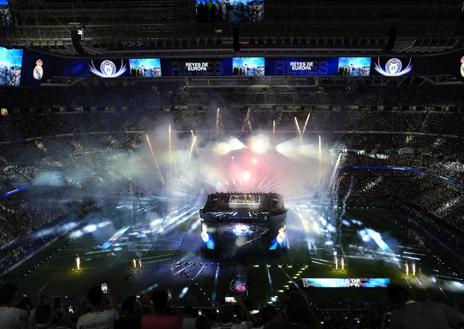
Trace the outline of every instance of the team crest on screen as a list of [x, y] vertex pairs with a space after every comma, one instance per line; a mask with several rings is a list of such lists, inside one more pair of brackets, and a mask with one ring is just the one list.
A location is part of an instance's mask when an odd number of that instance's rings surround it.
[[384, 76], [393, 77], [401, 76], [406, 74], [412, 71], [412, 67], [411, 60], [410, 58], [408, 65], [403, 69], [403, 64], [400, 59], [396, 58], [389, 59], [386, 63], [384, 68], [383, 69], [380, 63], [380, 57], [374, 67], [377, 72]]
[[39, 58], [36, 62], [36, 65], [33, 70], [33, 78], [36, 80], [41, 80], [43, 77], [43, 72], [44, 74], [43, 67], [43, 61], [40, 59]]
[[99, 69], [97, 69], [92, 60], [89, 66], [91, 72], [96, 75], [103, 78], [114, 78], [122, 76], [126, 71], [126, 66], [123, 61], [124, 60], [121, 60], [121, 64], [119, 70], [118, 70], [116, 65], [113, 61], [109, 60], [103, 60], [100, 65]]

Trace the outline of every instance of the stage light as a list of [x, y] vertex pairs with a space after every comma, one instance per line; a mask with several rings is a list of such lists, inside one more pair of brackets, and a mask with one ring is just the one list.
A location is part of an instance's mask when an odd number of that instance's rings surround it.
[[206, 244], [207, 249], [211, 250], [215, 249], [215, 244], [213, 240], [211, 239], [210, 238]]
[[279, 232], [276, 238], [277, 242], [281, 245], [284, 243], [286, 235], [285, 232], [285, 227], [283, 227], [279, 229]]
[[221, 142], [215, 145], [214, 149], [213, 149], [216, 154], [222, 156], [227, 154], [230, 152], [240, 150], [246, 147], [241, 141], [236, 138], [231, 138], [226, 142]]
[[230, 152], [231, 152], [231, 148], [229, 144], [223, 142], [216, 144], [216, 146], [214, 148], [214, 152], [218, 155], [225, 155]]
[[262, 134], [258, 134], [260, 135], [252, 136], [249, 140], [249, 147], [251, 151], [257, 154], [263, 154], [267, 152], [270, 147], [270, 141], [269, 139], [266, 135]]
[[248, 171], [244, 171], [241, 175], [243, 180], [245, 181], [249, 181], [251, 178], [251, 173]]
[[238, 139], [236, 138], [231, 138], [230, 140], [229, 138], [228, 144], [230, 147], [232, 151], [240, 150], [247, 147]]
[[84, 230], [85, 232], [90, 233], [95, 232], [97, 230], [97, 226], [94, 224], [90, 224], [86, 226], [85, 225]]
[[73, 231], [70, 235], [71, 240], [72, 239], [76, 239], [82, 237], [83, 235], [82, 231], [80, 230], [75, 230], [77, 231]]
[[237, 236], [242, 236], [247, 234], [251, 232], [250, 228], [248, 225], [240, 224], [236, 224], [233, 229], [233, 233]]
[[209, 234], [207, 232], [207, 225], [203, 224], [202, 225], [202, 229], [201, 236], [204, 243], [208, 243], [208, 242], [210, 239]]
[[150, 226], [152, 230], [159, 227], [162, 223], [162, 220], [160, 219], [154, 219], [156, 220], [152, 220], [150, 223]]
[[277, 152], [288, 158], [295, 158], [299, 155], [297, 153], [297, 149], [298, 143], [294, 140], [290, 140], [281, 143], [276, 146], [275, 148]]

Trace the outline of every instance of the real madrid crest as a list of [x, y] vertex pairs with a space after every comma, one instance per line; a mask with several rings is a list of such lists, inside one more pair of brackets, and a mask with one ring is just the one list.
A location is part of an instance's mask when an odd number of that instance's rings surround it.
[[44, 74], [43, 67], [43, 61], [40, 59], [38, 59], [35, 64], [37, 64], [36, 65], [33, 70], [33, 78], [36, 80], [41, 80], [43, 77], [43, 72]]

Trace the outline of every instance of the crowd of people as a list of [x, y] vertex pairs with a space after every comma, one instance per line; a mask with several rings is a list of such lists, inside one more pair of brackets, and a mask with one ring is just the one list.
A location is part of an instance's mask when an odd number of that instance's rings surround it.
[[346, 161], [347, 166], [343, 169], [339, 177], [339, 195], [341, 199], [349, 192], [351, 200], [373, 201], [379, 204], [388, 204], [398, 209], [405, 209], [408, 216], [456, 253], [460, 255], [464, 250], [464, 219], [463, 215], [464, 207], [464, 185], [458, 181], [451, 182], [441, 177], [423, 173], [409, 172], [397, 170], [381, 170], [351, 169], [350, 165], [354, 163], [359, 164], [373, 163], [380, 166], [390, 164], [390, 159], [375, 161], [371, 161], [368, 156], [348, 155]]
[[249, 66], [246, 64], [242, 65], [233, 67], [233, 74], [237, 76], [264, 76], [265, 70], [264, 66], [259, 66], [253, 67], [255, 66]]
[[13, 66], [0, 65], [0, 86], [9, 86], [18, 87], [20, 83], [21, 69], [21, 68]]
[[48, 209], [44, 207], [36, 208], [26, 206], [10, 207], [0, 204], [0, 225], [2, 228], [0, 232], [0, 246], [4, 247], [16, 238], [25, 236], [30, 233], [35, 231], [44, 225], [53, 221], [63, 214], [63, 213], [56, 209]]
[[110, 290], [102, 290], [101, 286], [94, 286], [89, 289], [86, 298], [74, 304], [74, 299], [69, 297], [24, 296], [17, 298], [18, 287], [11, 283], [1, 283], [0, 288], [0, 328], [5, 329], [165, 329], [249, 329], [253, 328], [274, 329], [340, 329], [375, 329], [380, 328], [400, 329], [412, 327], [436, 329], [459, 328], [464, 324], [464, 315], [457, 310], [441, 303], [430, 301], [416, 301], [407, 290], [400, 286], [391, 286], [388, 291], [388, 301], [374, 305], [362, 302], [362, 306], [349, 309], [332, 309], [321, 307], [310, 302], [308, 294], [300, 290], [289, 290], [279, 305], [268, 304], [262, 307], [257, 314], [251, 314], [245, 301], [237, 295], [235, 304], [223, 304], [216, 307], [202, 308], [187, 306], [182, 308], [173, 306], [166, 291], [158, 289], [146, 294], [121, 298], [117, 301]]

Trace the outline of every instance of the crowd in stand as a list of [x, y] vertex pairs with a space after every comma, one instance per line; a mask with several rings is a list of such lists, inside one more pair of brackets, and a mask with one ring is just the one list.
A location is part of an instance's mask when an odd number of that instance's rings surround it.
[[99, 285], [88, 289], [87, 298], [75, 305], [67, 298], [56, 297], [52, 299], [42, 296], [33, 298], [23, 295], [19, 300], [16, 296], [17, 286], [10, 283], [3, 283], [0, 287], [0, 328], [5, 329], [163, 329], [249, 329], [253, 328], [274, 329], [312, 329], [319, 328], [336, 329], [340, 328], [367, 329], [385, 328], [396, 329], [408, 328], [437, 329], [458, 328], [464, 324], [464, 315], [444, 304], [429, 301], [423, 302], [414, 300], [407, 290], [400, 286], [390, 286], [388, 293], [388, 303], [374, 307], [364, 302], [364, 307], [343, 312], [321, 308], [310, 302], [307, 294], [300, 290], [289, 290], [278, 307], [272, 304], [262, 307], [258, 314], [252, 315], [244, 301], [238, 296], [235, 304], [225, 304], [211, 308], [195, 308], [191, 307], [177, 308], [171, 305], [168, 293], [163, 290], [156, 290], [146, 295], [128, 296], [116, 302], [110, 290], [104, 291]]
[[256, 0], [252, 1], [248, 0], [241, 0], [239, 1], [235, 0], [231, 1], [227, 0], [199, 0], [196, 7], [197, 13], [197, 22], [213, 22], [228, 21], [237, 23], [240, 22], [260, 22], [264, 16], [264, 1], [260, 0]]
[[8, 208], [4, 205], [0, 204], [0, 225], [2, 228], [0, 232], [0, 246], [4, 246], [16, 238], [24, 236], [35, 231], [44, 225], [53, 221], [63, 214], [62, 211], [55, 209], [48, 209], [44, 207], [36, 208], [25, 206], [21, 206], [12, 208]]
[[[440, 177], [426, 174], [420, 174], [413, 172], [377, 170], [350, 169], [349, 164], [370, 163], [369, 158], [364, 156], [366, 162], [360, 161], [361, 156], [355, 156], [347, 156], [345, 164], [348, 165], [342, 172], [339, 178], [339, 195], [343, 198], [348, 192], [353, 200], [381, 200], [397, 207], [407, 207], [420, 222], [420, 224], [441, 238], [449, 246], [460, 253], [464, 250], [464, 241], [463, 237], [464, 231], [464, 187], [460, 181], [451, 182]], [[384, 165], [389, 163], [388, 159], [383, 161]], [[377, 161], [377, 165], [383, 163]]]
[[58, 203], [54, 205], [46, 205], [41, 199], [34, 202], [18, 199], [0, 202], [0, 250], [2, 250], [17, 239], [25, 237], [31, 233], [37, 231], [48, 224], [53, 222], [66, 214], [71, 214], [77, 219], [82, 218], [90, 212], [96, 209], [96, 205], [93, 201], [88, 199], [80, 200], [75, 200], [69, 201], [63, 206]]

